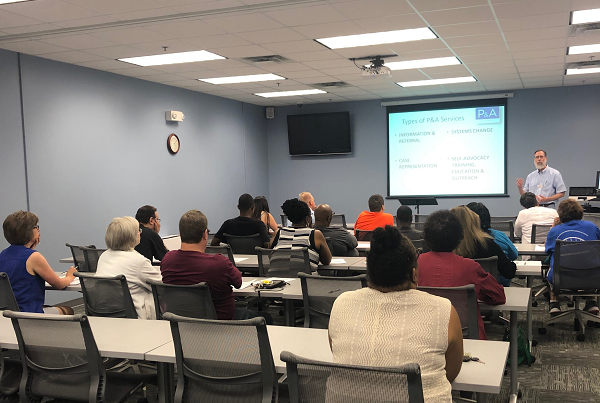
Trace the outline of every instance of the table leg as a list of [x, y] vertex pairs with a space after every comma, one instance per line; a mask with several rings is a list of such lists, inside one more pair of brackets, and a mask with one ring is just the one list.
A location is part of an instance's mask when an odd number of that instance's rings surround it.
[[169, 363], [157, 362], [158, 392], [158, 403], [172, 403], [174, 399], [174, 365]]
[[[531, 349], [533, 340], [532, 319], [532, 307], [531, 302], [528, 307], [527, 314], [527, 316], [528, 338], [530, 346], [529, 345], [531, 351]], [[527, 287], [531, 290], [532, 281], [532, 277], [531, 276], [527, 276]], [[530, 299], [532, 303], [534, 298], [533, 293], [532, 292], [531, 294], [530, 292]]]
[[294, 327], [295, 325], [295, 316], [294, 305], [293, 300], [289, 299], [285, 299], [283, 300], [284, 308], [284, 313], [285, 325], [290, 327]]
[[517, 330], [518, 326], [518, 311], [510, 311], [510, 361], [511, 359], [510, 368], [510, 402], [516, 401], [518, 394], [518, 334]]
[[487, 394], [485, 393], [477, 392], [476, 395], [476, 399], [477, 403], [486, 403], [487, 401]]

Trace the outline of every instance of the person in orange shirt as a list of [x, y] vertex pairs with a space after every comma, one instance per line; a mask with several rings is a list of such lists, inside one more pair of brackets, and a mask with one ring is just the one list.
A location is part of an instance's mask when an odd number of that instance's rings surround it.
[[355, 233], [356, 235], [356, 230], [365, 231], [372, 231], [376, 228], [380, 227], [384, 227], [387, 225], [394, 226], [394, 219], [392, 215], [384, 212], [385, 210], [384, 199], [380, 194], [375, 194], [370, 197], [368, 202], [370, 211], [365, 211], [361, 212], [356, 221], [354, 227]]

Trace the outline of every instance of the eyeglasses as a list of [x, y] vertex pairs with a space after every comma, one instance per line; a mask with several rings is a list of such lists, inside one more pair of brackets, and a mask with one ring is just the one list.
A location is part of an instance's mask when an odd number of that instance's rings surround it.
[[156, 218], [155, 217], [156, 221], [161, 222], [161, 219], [160, 218]]
[[38, 225], [35, 226], [31, 229], [35, 229], [39, 230], [40, 228], [40, 226]]

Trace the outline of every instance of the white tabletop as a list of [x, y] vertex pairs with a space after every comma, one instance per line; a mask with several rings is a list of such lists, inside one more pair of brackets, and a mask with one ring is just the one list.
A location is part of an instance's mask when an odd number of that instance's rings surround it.
[[515, 261], [516, 266], [517, 268], [516, 272], [516, 276], [541, 276], [541, 261], [534, 261], [528, 260], [530, 261]]
[[545, 244], [538, 244], [522, 243], [520, 244], [515, 244], [519, 255], [529, 255], [542, 256], [546, 256], [545, 248]]
[[497, 305], [493, 306], [487, 305], [481, 302], [479, 304], [480, 309], [504, 311], [527, 312], [529, 306], [530, 300], [531, 288], [517, 287], [505, 287], [504, 290], [506, 297], [506, 303], [502, 305]]

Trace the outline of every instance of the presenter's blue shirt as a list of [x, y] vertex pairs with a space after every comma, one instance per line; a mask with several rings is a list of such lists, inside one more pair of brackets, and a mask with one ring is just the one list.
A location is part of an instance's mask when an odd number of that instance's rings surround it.
[[[527, 176], [523, 189], [526, 192], [531, 192], [539, 196], [549, 197], [562, 192], [566, 192], [566, 187], [559, 171], [548, 166], [543, 171], [535, 170]], [[555, 202], [550, 202], [549, 205], [555, 205]]]
[[575, 220], [555, 226], [549, 231], [545, 245], [545, 252], [551, 256], [550, 265], [550, 269], [547, 276], [549, 282], [553, 284], [553, 269], [554, 257], [553, 255], [555, 250], [556, 240], [573, 241], [581, 241], [600, 240], [600, 229], [592, 222], [581, 220]]
[[29, 257], [37, 251], [28, 248], [22, 245], [11, 245], [0, 253], [0, 272], [7, 273], [14, 294], [21, 312], [43, 313], [43, 306], [45, 295], [45, 282], [40, 276], [29, 274], [26, 269], [26, 263]]

